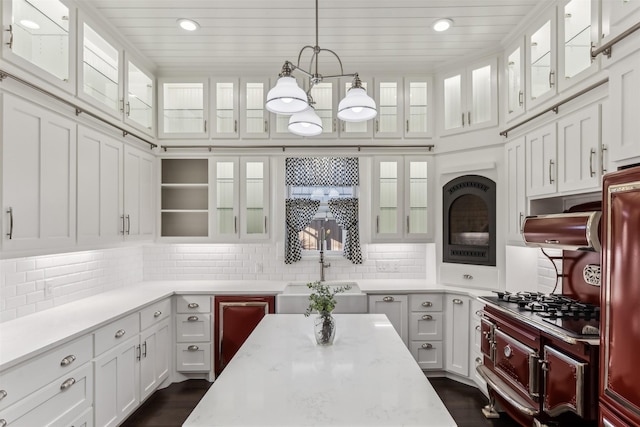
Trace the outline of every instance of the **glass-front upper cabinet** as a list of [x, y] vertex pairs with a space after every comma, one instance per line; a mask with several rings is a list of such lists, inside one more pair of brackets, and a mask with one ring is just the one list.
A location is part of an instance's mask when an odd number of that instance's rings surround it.
[[218, 158], [213, 161], [214, 197], [213, 221], [214, 239], [220, 241], [234, 241], [240, 239], [260, 240], [268, 238], [269, 213], [269, 158], [245, 158], [229, 157], [227, 158]]
[[423, 240], [429, 237], [428, 201], [429, 197], [430, 171], [428, 158], [424, 156], [383, 156], [374, 158], [374, 173], [373, 204], [374, 208], [373, 239], [379, 241]]
[[525, 78], [524, 55], [525, 51], [524, 42], [524, 37], [520, 37], [514, 45], [506, 51], [505, 60], [506, 90], [506, 116], [508, 121], [520, 115], [525, 112], [524, 103], [524, 84]]
[[154, 134], [155, 79], [152, 73], [130, 57], [116, 41], [103, 34], [98, 28], [81, 15], [79, 30], [78, 96], [88, 102], [124, 122], [150, 135]]
[[472, 65], [463, 70], [444, 75], [442, 79], [443, 113], [443, 134], [450, 134], [497, 125], [497, 80], [496, 59], [492, 58]]
[[66, 6], [61, 0], [3, 0], [1, 5], [3, 19], [2, 44], [2, 54], [4, 59], [59, 87], [71, 92], [75, 90], [75, 58], [74, 33], [69, 29], [75, 27], [76, 18], [74, 9]]
[[182, 78], [174, 79], [164, 78], [159, 80], [159, 111], [158, 118], [160, 138], [198, 138], [207, 137], [208, 113], [208, 104], [207, 100], [208, 88], [208, 79], [194, 79]]
[[528, 81], [527, 88], [527, 109], [531, 106], [537, 105], [555, 95], [557, 91], [556, 79], [556, 25], [555, 8], [552, 12], [543, 17], [542, 21], [533, 26], [533, 30], [527, 33], [527, 45], [529, 54], [526, 58], [527, 62]]
[[325, 81], [315, 84], [311, 89], [310, 93], [314, 103], [314, 107], [316, 114], [320, 117], [323, 127], [321, 137], [325, 138], [329, 138], [337, 136], [337, 117], [334, 116], [334, 113], [337, 109], [337, 105], [338, 81], [334, 80], [329, 81]]
[[404, 91], [405, 95], [404, 106], [404, 115], [405, 122], [404, 135], [406, 138], [419, 137], [432, 137], [431, 115], [430, 106], [432, 102], [431, 80], [426, 78], [412, 78], [406, 77], [404, 80]]
[[210, 132], [212, 138], [237, 138], [239, 135], [239, 79], [235, 78], [213, 78], [211, 81], [211, 108], [213, 116]]
[[559, 90], [562, 90], [577, 81], [597, 71], [599, 64], [599, 57], [592, 61], [591, 54], [591, 46], [597, 44], [599, 40], [599, 32], [598, 2], [594, 0], [566, 0], [558, 6], [558, 48]]
[[374, 120], [374, 137], [378, 137], [383, 138], [388, 137], [395, 138], [403, 136], [402, 118], [403, 98], [403, 84], [402, 79], [386, 78], [375, 78], [375, 99], [378, 110], [377, 116]]
[[257, 78], [255, 79], [241, 79], [240, 100], [240, 134], [241, 138], [254, 139], [259, 138], [263, 139], [269, 137], [269, 113], [265, 107], [266, 95], [269, 89], [269, 79], [263, 79]]
[[[339, 120], [339, 130], [341, 138], [371, 138], [373, 134], [372, 132], [374, 120], [370, 120], [359, 122], [348, 122]], [[341, 89], [339, 97], [340, 100], [344, 99], [352, 85], [353, 81], [352, 77], [340, 80], [340, 89]], [[373, 85], [370, 79], [361, 79], [361, 84], [369, 96], [372, 96], [372, 91]]]

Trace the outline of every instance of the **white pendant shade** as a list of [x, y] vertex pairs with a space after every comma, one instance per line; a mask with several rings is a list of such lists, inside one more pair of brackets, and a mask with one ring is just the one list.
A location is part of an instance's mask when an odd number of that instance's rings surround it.
[[307, 99], [307, 95], [304, 90], [299, 87], [294, 77], [284, 76], [279, 78], [275, 86], [268, 92], [267, 96], [266, 107], [269, 111], [280, 114], [291, 114], [303, 111], [308, 107]]
[[369, 96], [363, 88], [352, 87], [347, 93], [344, 99], [339, 103], [337, 117], [343, 121], [352, 122], [360, 122], [369, 120], [377, 116], [376, 102]]
[[288, 130], [292, 133], [301, 136], [315, 136], [321, 134], [323, 129], [321, 118], [317, 115], [312, 107], [308, 107], [306, 110], [292, 115], [289, 120]]

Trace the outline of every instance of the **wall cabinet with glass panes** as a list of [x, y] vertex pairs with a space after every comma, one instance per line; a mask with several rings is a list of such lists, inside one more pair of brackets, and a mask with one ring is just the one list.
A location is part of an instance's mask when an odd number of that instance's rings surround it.
[[116, 42], [105, 34], [101, 33], [93, 23], [81, 14], [78, 26], [78, 97], [82, 99], [131, 126], [151, 135], [155, 134], [154, 118], [155, 92], [155, 80], [152, 73], [135, 60]]
[[270, 204], [269, 165], [269, 158], [265, 157], [256, 158], [250, 157], [217, 157], [211, 160], [212, 166], [211, 178], [212, 188], [212, 238], [217, 241], [258, 240], [268, 239], [270, 226], [269, 208]]
[[387, 241], [426, 240], [432, 237], [432, 220], [429, 209], [430, 192], [432, 172], [430, 166], [431, 158], [427, 156], [378, 156], [374, 158], [373, 185], [373, 225], [372, 235], [374, 241]]
[[73, 93], [75, 89], [75, 60], [74, 31], [76, 19], [75, 9], [58, 0], [3, 0], [1, 5], [2, 9], [3, 30], [1, 35], [2, 41], [2, 57], [7, 61], [34, 75], [67, 91]]
[[177, 237], [204, 238], [209, 238], [209, 160], [205, 158], [181, 158], [177, 159], [161, 159], [161, 191], [160, 236], [173, 238]]
[[507, 121], [511, 120], [521, 115], [525, 112], [525, 66], [524, 62], [525, 56], [525, 36], [521, 36], [506, 50], [504, 58], [505, 63], [504, 66], [506, 78], [506, 82], [505, 86], [506, 92], [506, 117]]
[[374, 98], [379, 112], [374, 120], [374, 136], [382, 138], [395, 138], [402, 137], [403, 133], [403, 116], [402, 112], [403, 108], [403, 82], [402, 78], [374, 78], [375, 85]]
[[427, 138], [432, 136], [431, 111], [430, 105], [433, 103], [432, 78], [420, 77], [404, 77], [404, 121], [405, 119], [404, 134], [405, 138]]
[[464, 69], [445, 74], [441, 78], [442, 102], [443, 107], [442, 116], [443, 120], [442, 135], [448, 135], [497, 125], [497, 82], [496, 57], [472, 64]]
[[[341, 138], [372, 138], [375, 119], [359, 122], [346, 122], [338, 119], [339, 129], [339, 134]], [[353, 78], [344, 78], [339, 81], [340, 89], [339, 98], [335, 106], [337, 106], [340, 100], [344, 99], [353, 83]], [[366, 91], [369, 96], [373, 96], [373, 85], [371, 79], [361, 79], [362, 88]]]
[[159, 82], [159, 99], [158, 120], [159, 126], [158, 137], [163, 138], [203, 138], [208, 136], [208, 78], [161, 78]]
[[270, 88], [268, 78], [242, 78], [240, 81], [240, 137], [246, 139], [261, 139], [268, 138], [270, 126], [269, 122], [270, 118], [269, 113], [265, 106], [267, 92]]

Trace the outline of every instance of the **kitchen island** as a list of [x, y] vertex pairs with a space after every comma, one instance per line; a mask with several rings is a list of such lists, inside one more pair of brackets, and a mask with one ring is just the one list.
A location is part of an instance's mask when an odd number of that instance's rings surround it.
[[334, 345], [324, 347], [316, 344], [313, 331], [314, 316], [307, 318], [300, 314], [266, 315], [196, 407], [183, 425], [188, 427], [205, 426], [422, 426], [441, 427], [456, 426], [453, 419], [385, 315], [377, 314], [351, 314], [335, 315], [337, 327]]

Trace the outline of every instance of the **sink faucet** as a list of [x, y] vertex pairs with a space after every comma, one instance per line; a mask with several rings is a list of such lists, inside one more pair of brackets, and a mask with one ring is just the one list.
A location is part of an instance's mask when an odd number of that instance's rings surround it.
[[319, 259], [320, 267], [320, 282], [324, 282], [325, 280], [325, 268], [330, 268], [331, 264], [327, 262], [325, 262], [324, 256], [325, 238], [326, 240], [325, 234], [325, 230], [323, 226], [321, 229], [320, 256], [320, 261]]

